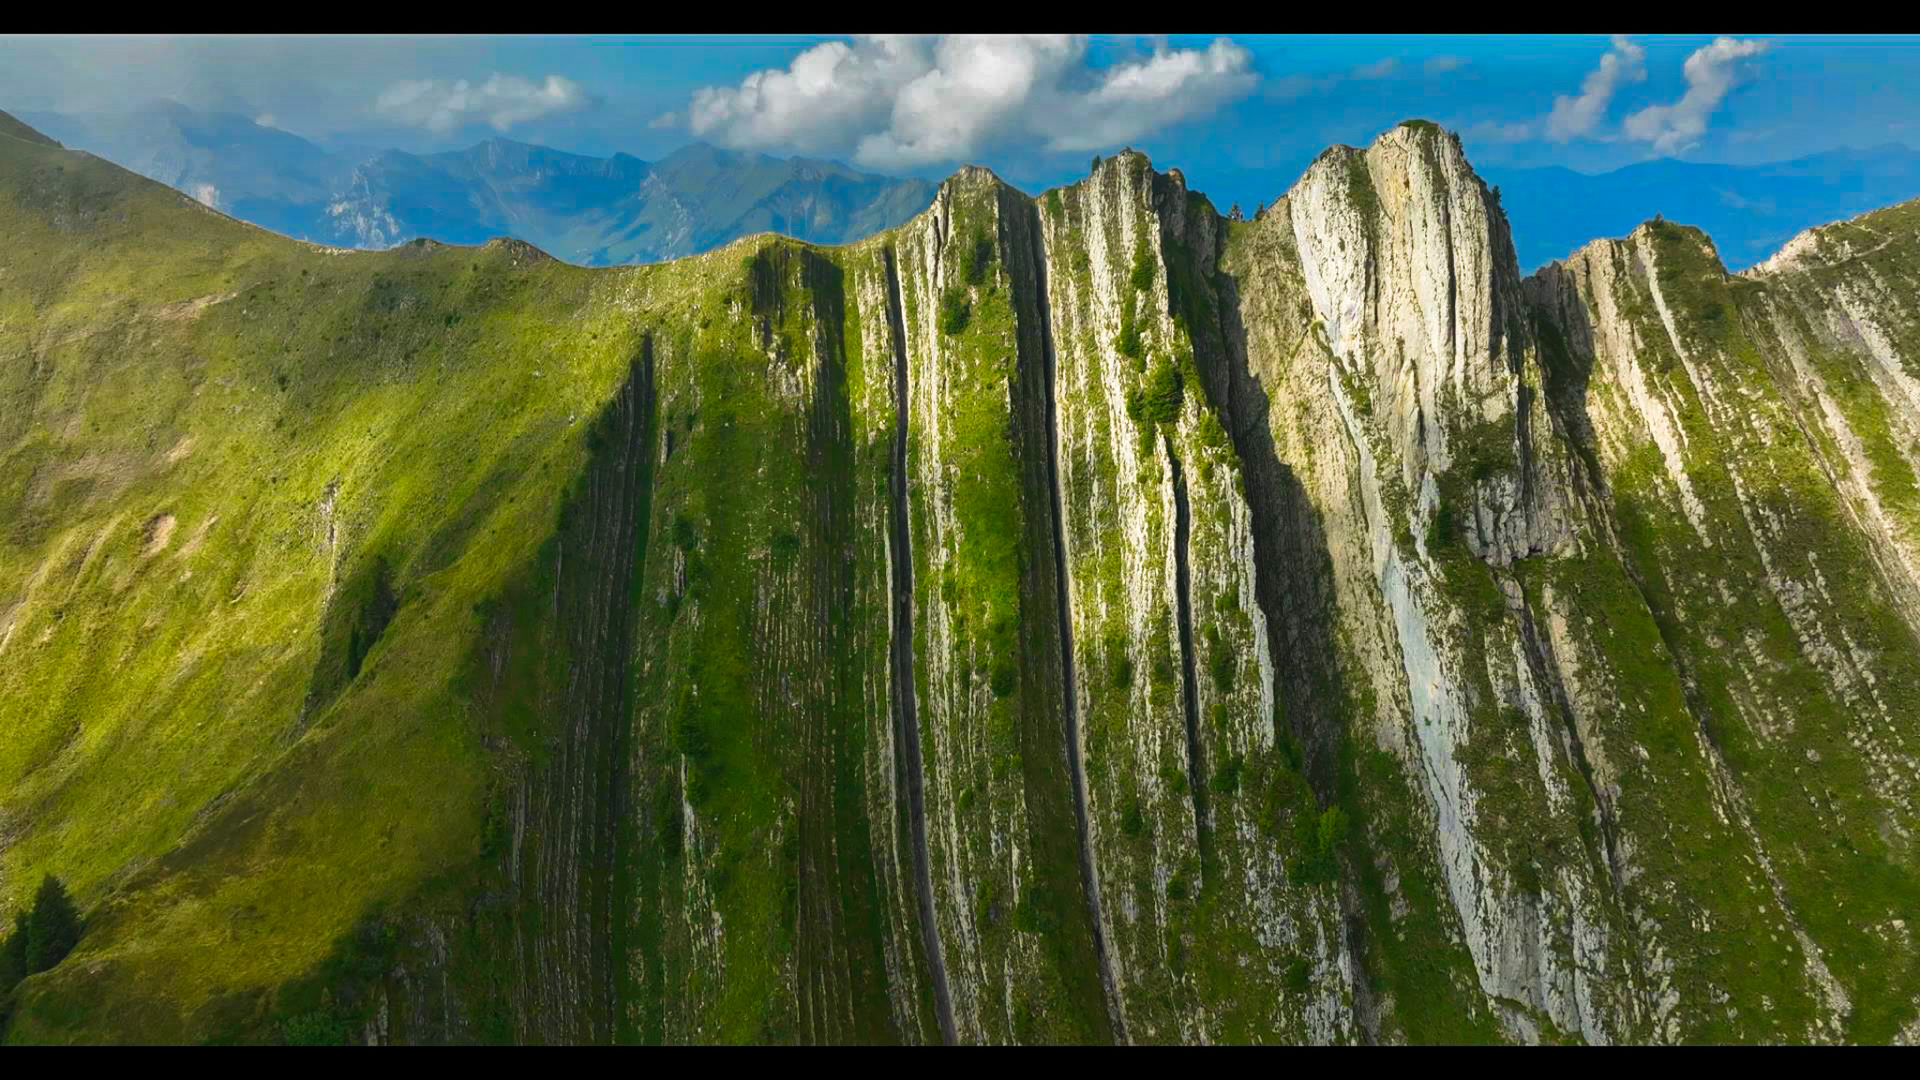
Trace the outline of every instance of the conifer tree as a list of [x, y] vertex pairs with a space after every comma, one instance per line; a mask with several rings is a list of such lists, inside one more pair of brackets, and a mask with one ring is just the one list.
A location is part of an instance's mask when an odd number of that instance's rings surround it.
[[48, 874], [37, 893], [33, 909], [27, 921], [25, 956], [27, 972], [31, 974], [48, 970], [60, 962], [77, 944], [82, 929], [79, 915], [62, 881]]
[[4, 993], [28, 974], [26, 957], [29, 917], [27, 911], [23, 910], [15, 914], [12, 931], [0, 944], [0, 993]]

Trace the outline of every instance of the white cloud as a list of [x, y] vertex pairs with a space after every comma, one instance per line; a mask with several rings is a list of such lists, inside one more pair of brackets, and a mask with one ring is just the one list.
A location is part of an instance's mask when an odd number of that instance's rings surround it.
[[254, 118], [254, 123], [259, 126], [268, 128], [272, 128], [276, 126], [276, 119], [274, 115], [270, 113], [263, 113]]
[[1268, 81], [1262, 96], [1272, 100], [1291, 100], [1318, 91], [1329, 90], [1341, 81], [1341, 75], [1317, 77], [1302, 73], [1291, 73]]
[[1393, 74], [1398, 69], [1398, 58], [1388, 57], [1370, 64], [1359, 66], [1352, 71], [1351, 76], [1356, 79], [1367, 80], [1384, 78]]
[[1635, 139], [1652, 143], [1655, 151], [1661, 154], [1679, 153], [1695, 145], [1706, 130], [1709, 118], [1740, 79], [1739, 61], [1766, 51], [1769, 47], [1765, 42], [1721, 37], [1690, 54], [1683, 67], [1688, 87], [1684, 95], [1672, 104], [1648, 106], [1628, 116], [1623, 124], [1626, 134]]
[[1556, 141], [1565, 142], [1574, 137], [1588, 135], [1604, 120], [1607, 109], [1617, 89], [1624, 83], [1645, 81], [1644, 48], [1620, 35], [1614, 35], [1610, 49], [1583, 81], [1579, 96], [1557, 95], [1546, 125], [1547, 134]]
[[578, 83], [559, 75], [549, 75], [541, 82], [495, 73], [479, 86], [462, 79], [449, 83], [439, 80], [413, 80], [396, 83], [380, 95], [375, 104], [376, 111], [403, 123], [442, 133], [479, 120], [504, 133], [514, 126], [549, 115], [583, 108], [591, 99]]
[[[1388, 78], [1399, 71], [1399, 58], [1387, 57], [1346, 71], [1316, 76], [1304, 73], [1292, 73], [1269, 81], [1263, 93], [1270, 100], [1291, 100], [1312, 94], [1332, 92], [1342, 84], [1351, 81], [1372, 81]], [[1466, 62], [1458, 57], [1437, 57], [1427, 61], [1427, 69], [1431, 74], [1435, 60], [1452, 61], [1440, 70], [1448, 70]]]
[[1466, 58], [1449, 54], [1443, 54], [1428, 58], [1424, 64], [1424, 70], [1427, 75], [1434, 75], [1443, 74], [1465, 66], [1468, 62]]
[[[932, 64], [923, 39], [875, 35], [849, 44], [837, 41], [824, 43], [799, 54], [787, 69], [755, 71], [734, 88], [706, 87], [694, 92], [685, 123], [694, 132], [733, 146], [762, 148], [785, 146], [804, 153], [831, 153], [885, 123], [900, 88], [927, 73]], [[677, 113], [661, 119], [671, 123]]]
[[1503, 123], [1493, 121], [1480, 121], [1463, 130], [1463, 138], [1471, 142], [1492, 143], [1509, 143], [1527, 141], [1537, 137], [1537, 127], [1534, 121]]
[[956, 160], [975, 154], [981, 147], [1046, 123], [1049, 111], [1064, 105], [1055, 89], [1081, 61], [1085, 43], [1070, 36], [1016, 37], [958, 35], [942, 38], [930, 52], [930, 67], [894, 88], [890, 110], [883, 123], [861, 134], [854, 156], [858, 162], [880, 168], [897, 168]]
[[[1120, 144], [1245, 96], [1258, 83], [1250, 52], [1223, 38], [1204, 49], [1171, 49], [1155, 40], [1150, 51], [1097, 69], [1088, 66], [1085, 35], [949, 35], [945, 36], [870, 36], [820, 44], [801, 53], [787, 68], [756, 71], [733, 87], [708, 87], [695, 91], [683, 122], [695, 134], [735, 148], [776, 149], [815, 154], [851, 154], [858, 163], [877, 168], [898, 168], [959, 161], [1003, 142], [1034, 138], [1050, 150], [1077, 150]], [[671, 112], [656, 123], [679, 123], [681, 115]]]
[[1251, 92], [1259, 77], [1251, 69], [1251, 53], [1225, 39], [1218, 39], [1204, 50], [1157, 50], [1147, 59], [1106, 68], [1099, 85], [1083, 95], [1064, 94], [1060, 112], [1043, 117], [1051, 149], [1070, 150], [1093, 149], [1129, 141], [1192, 116], [1208, 113]]

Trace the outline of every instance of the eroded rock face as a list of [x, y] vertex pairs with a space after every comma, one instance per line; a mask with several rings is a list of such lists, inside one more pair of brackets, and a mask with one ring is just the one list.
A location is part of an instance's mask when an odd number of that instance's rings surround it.
[[[1522, 283], [1499, 207], [1444, 131], [1406, 124], [1364, 150], [1330, 150], [1261, 221], [1238, 226], [1132, 153], [1103, 161], [1087, 181], [1030, 201], [977, 169], [955, 177], [921, 220], [852, 254], [865, 371], [892, 373], [861, 407], [889, 439], [905, 424], [904, 558], [911, 560], [910, 644], [917, 762], [900, 760], [906, 730], [897, 695], [888, 729], [869, 705], [871, 813], [897, 823], [887, 881], [892, 1031], [906, 1038], [1266, 1040], [1845, 1038], [1854, 1033], [1864, 960], [1835, 965], [1846, 935], [1809, 883], [1837, 872], [1793, 841], [1792, 765], [1766, 748], [1806, 722], [1780, 713], [1796, 686], [1834, 709], [1824, 768], [1861, 771], [1832, 827], [1886, 826], [1884, 864], [1897, 868], [1908, 825], [1909, 662], [1912, 543], [1886, 507], [1904, 491], [1877, 473], [1853, 426], [1815, 445], [1789, 438], [1817, 393], [1758, 391], [1852, 342], [1845, 366], [1907, 423], [1906, 376], [1879, 325], [1856, 316], [1817, 333], [1797, 311], [1847, 309], [1822, 296], [1729, 280], [1698, 242], [1673, 247], [1661, 226], [1594, 247]], [[1841, 589], [1794, 537], [1817, 508], [1785, 497], [1816, 469], [1838, 478], [1851, 501], [1827, 504], [1866, 577]]]
[[[1639, 935], [1652, 996], [1648, 1017], [1655, 1037], [1890, 1037], [1905, 1003], [1882, 1010], [1861, 997], [1862, 980], [1878, 981], [1867, 940], [1900, 949], [1886, 901], [1836, 897], [1814, 883], [1870, 865], [1900, 877], [1913, 823], [1910, 795], [1913, 753], [1912, 683], [1912, 579], [1892, 517], [1906, 501], [1898, 381], [1831, 294], [1877, 279], [1884, 269], [1846, 261], [1815, 276], [1801, 267], [1820, 241], [1798, 240], [1762, 271], [1731, 279], [1698, 231], [1656, 222], [1619, 241], [1598, 241], [1528, 283], [1541, 312], [1565, 338], [1558, 364], [1579, 393], [1559, 403], [1606, 483], [1618, 553], [1658, 630], [1662, 653], [1680, 679], [1672, 712], [1699, 748], [1683, 762], [1658, 765], [1659, 741], [1645, 738], [1608, 755], [1626, 814], [1638, 770], [1629, 754], [1660, 767], [1637, 782], [1672, 812], [1657, 842], [1623, 833], [1635, 918], [1665, 931]], [[1744, 867], [1704, 877], [1686, 864], [1663, 865], [1677, 843], [1689, 847], [1707, 837], [1701, 850], [1740, 850]], [[1806, 836], [1865, 830], [1879, 834], [1873, 854], [1810, 845]], [[1910, 205], [1863, 219], [1858, 227], [1912, 240]], [[1759, 1015], [1737, 1001], [1758, 970], [1777, 971]], [[1723, 989], [1702, 999], [1686, 992], [1684, 971], [1720, 969]], [[1721, 935], [1745, 939], [1743, 962], [1731, 966], [1711, 942]], [[1674, 802], [1681, 777], [1699, 789], [1689, 814]], [[1674, 932], [1683, 909], [1704, 939]], [[1906, 302], [1889, 298], [1886, 317], [1898, 320]], [[1864, 920], [1842, 930], [1845, 907]]]
[[1298, 834], [1314, 822], [1312, 797], [1280, 740], [1267, 618], [1256, 597], [1251, 518], [1237, 454], [1202, 386], [1202, 354], [1219, 341], [1219, 312], [1208, 265], [1221, 237], [1218, 216], [1137, 154], [1104, 161], [1087, 182], [1041, 200], [1056, 357], [1054, 391], [1062, 420], [1058, 438], [1077, 683], [1082, 688], [1093, 847], [1115, 946], [1116, 996], [1130, 1036], [1144, 1041], [1241, 1039], [1324, 1040], [1352, 1037], [1334, 890], [1287, 867]]
[[[1446, 132], [1418, 122], [1325, 154], [1256, 222], [1233, 222], [1133, 152], [1100, 161], [1085, 181], [1030, 199], [981, 169], [963, 170], [907, 225], [843, 249], [761, 238], [678, 264], [605, 274], [593, 308], [645, 344], [600, 411], [553, 541], [486, 607], [462, 706], [510, 725], [496, 845], [483, 847], [474, 895], [419, 900], [356, 1033], [369, 1040], [914, 1042], [1897, 1041], [1920, 1024], [1915, 793], [1920, 772], [1920, 210], [1913, 204], [1805, 234], [1755, 271], [1729, 278], [1703, 236], [1659, 221], [1520, 279], [1500, 206]], [[402, 606], [384, 649], [420, 631]], [[515, 250], [515, 272], [561, 273]]]

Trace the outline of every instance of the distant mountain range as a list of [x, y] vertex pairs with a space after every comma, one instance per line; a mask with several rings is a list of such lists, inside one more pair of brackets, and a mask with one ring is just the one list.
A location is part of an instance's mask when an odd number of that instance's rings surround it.
[[[771, 231], [818, 243], [847, 243], [908, 220], [931, 202], [932, 183], [861, 173], [839, 163], [734, 152], [696, 143], [652, 163], [622, 153], [601, 159], [498, 138], [458, 151], [423, 155], [364, 147], [329, 149], [242, 116], [161, 103], [114, 114], [21, 114], [24, 120], [62, 142], [174, 187], [231, 215], [297, 238], [342, 246], [382, 248], [421, 236], [463, 245], [511, 234], [571, 263], [597, 265], [655, 261], [696, 253], [753, 233]], [[1703, 228], [1715, 238], [1728, 268], [1738, 271], [1769, 256], [1800, 230], [1899, 202], [1920, 192], [1920, 151], [1893, 144], [1867, 150], [1841, 150], [1787, 162], [1742, 166], [1660, 160], [1593, 175], [1558, 167], [1483, 170], [1488, 182], [1499, 186], [1524, 272], [1565, 256], [1595, 236], [1622, 235], [1654, 216]], [[1296, 177], [1273, 176], [1271, 190], [1284, 190]]]
[[[1505, 215], [1452, 132], [1418, 119], [1323, 154], [1254, 221], [1235, 220], [1133, 151], [1103, 157], [1077, 182], [1033, 194], [963, 167], [907, 223], [831, 248], [770, 236], [640, 271], [567, 265], [510, 240], [334, 254], [243, 223], [93, 155], [63, 149], [0, 111], [0, 970], [0, 1044], [169, 1044], [1920, 1044], [1920, 200], [1811, 230], [1740, 278], [1697, 228], [1651, 221], [1522, 278]], [[372, 190], [441, 192], [446, 226], [537, 205], [526, 225], [602, 238], [683, 183], [714, 221], [809, 213], [748, 183], [739, 159], [702, 150], [653, 166], [504, 146], [349, 170]]]
[[1497, 185], [1512, 228], [1523, 273], [1566, 256], [1597, 236], [1621, 236], [1655, 216], [1701, 228], [1713, 237], [1729, 270], [1739, 271], [1767, 258], [1803, 229], [1905, 201], [1920, 193], [1920, 152], [1897, 143], [1866, 150], [1844, 149], [1786, 162], [1742, 166], [1659, 160], [1592, 175], [1560, 167], [1481, 170], [1489, 184]]
[[236, 217], [306, 241], [379, 249], [421, 236], [463, 245], [509, 234], [574, 264], [599, 265], [654, 261], [698, 253], [747, 234], [770, 231], [829, 245], [854, 240], [907, 220], [930, 204], [935, 186], [924, 180], [872, 176], [832, 162], [741, 153], [696, 143], [653, 163], [623, 154], [601, 159], [495, 138], [461, 151], [420, 155], [394, 150], [332, 151], [247, 118], [164, 103], [123, 113], [79, 115], [32, 114], [27, 121], [70, 147], [82, 149], [175, 188]]

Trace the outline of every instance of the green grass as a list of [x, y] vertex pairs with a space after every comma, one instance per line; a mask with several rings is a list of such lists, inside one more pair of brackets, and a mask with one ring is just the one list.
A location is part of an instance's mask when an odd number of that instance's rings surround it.
[[[1878, 797], [1865, 756], [1848, 745], [1848, 733], [1877, 725], [1874, 706], [1840, 692], [1767, 582], [1766, 547], [1774, 574], [1827, 583], [1804, 614], [1824, 634], [1841, 635], [1871, 651], [1882, 701], [1908, 700], [1919, 686], [1912, 633], [1896, 614], [1818, 459], [1821, 445], [1802, 434], [1819, 423], [1792, 413], [1810, 405], [1781, 390], [1748, 397], [1736, 418], [1717, 411], [1686, 368], [1670, 357], [1649, 368], [1678, 409], [1687, 441], [1686, 463], [1716, 545], [1705, 549], [1680, 511], [1659, 453], [1647, 443], [1612, 465], [1612, 484], [1633, 591], [1593, 592], [1608, 577], [1591, 568], [1556, 579], [1585, 605], [1606, 602], [1625, 611], [1642, 595], [1652, 618], [1610, 617], [1615, 638], [1630, 627], [1635, 639], [1606, 648], [1606, 660], [1624, 694], [1639, 696], [1661, 687], [1661, 705], [1641, 701], [1642, 726], [1631, 742], [1656, 754], [1693, 758], [1701, 734], [1722, 758], [1780, 879], [1786, 901], [1854, 1002], [1847, 1037], [1877, 1042], [1890, 1037], [1916, 974], [1912, 960], [1887, 957], [1870, 927], [1889, 919], [1916, 887], [1914, 854], [1889, 845], [1875, 825], [1898, 811]], [[1725, 276], [1697, 231], [1665, 223], [1651, 227], [1660, 286], [1699, 376], [1719, 387], [1768, 388], [1790, 375], [1752, 284]], [[1762, 1032], [1803, 1030], [1814, 1007], [1794, 945], [1778, 924], [1748, 913], [1771, 906], [1770, 889], [1750, 872], [1739, 886], [1755, 898], [1716, 917], [1725, 940], [1743, 943], [1736, 954], [1700, 941], [1696, 965], [1739, 1003], [1768, 999], [1775, 1007], [1761, 1017], [1695, 1016], [1697, 1038], [1748, 1038]], [[1691, 770], [1678, 764], [1654, 770], [1661, 821], [1686, 825], [1685, 844], [1703, 853], [1726, 844], [1702, 784], [1685, 810], [1671, 778]], [[1736, 880], [1682, 863], [1673, 870], [1688, 905], [1724, 905]], [[1873, 413], [1854, 374], [1838, 356], [1816, 355], [1815, 363], [1871, 434]], [[1665, 342], [1649, 303], [1635, 307], [1651, 341]], [[1673, 656], [1683, 677], [1662, 673], [1661, 655]]]
[[[781, 468], [768, 489], [799, 497], [803, 462], [772, 448], [807, 425], [807, 418], [739, 395], [753, 383], [732, 357], [759, 353], [757, 314], [777, 322], [790, 365], [808, 351], [821, 273], [781, 293], [794, 260], [722, 253], [661, 270], [585, 273], [506, 247], [328, 255], [206, 214], [169, 191], [61, 153], [6, 155], [10, 340], [31, 327], [59, 340], [3, 365], [6, 606], [20, 636], [9, 642], [0, 783], [10, 809], [37, 822], [4, 853], [8, 880], [56, 866], [92, 906], [109, 896], [76, 960], [25, 987], [13, 1038], [273, 1038], [280, 986], [306, 979], [353, 926], [385, 912], [463, 906], [458, 898], [497, 887], [503, 783], [551, 763], [567, 649], [540, 621], [564, 500], [580, 486], [598, 426], [654, 318], [689, 327], [744, 302], [736, 329], [663, 342], [663, 378], [704, 378], [697, 430], [678, 432], [689, 477]], [[753, 1038], [780, 1031], [778, 957], [792, 954], [793, 819], [777, 800], [806, 771], [790, 755], [756, 750], [735, 706], [757, 636], [745, 622], [752, 581], [735, 570], [760, 550], [796, 556], [800, 540], [837, 553], [848, 539], [811, 531], [811, 509], [691, 483], [701, 498], [687, 515], [678, 470], [663, 479], [661, 530], [688, 524], [697, 601], [717, 612], [701, 622], [681, 691], [719, 690], [685, 714], [712, 744], [702, 809], [720, 826], [711, 868], [733, 929], [725, 993], [705, 1004], [722, 1036]], [[860, 749], [844, 716], [831, 722], [842, 848], [861, 852]], [[859, 937], [877, 950], [869, 870], [858, 859], [825, 876]], [[451, 961], [462, 977], [511, 981], [516, 974], [465, 957], [506, 947], [513, 934], [539, 934], [539, 910], [483, 935]], [[475, 696], [495, 617], [514, 625], [506, 696]], [[855, 1003], [868, 1038], [884, 1029], [877, 982]], [[665, 936], [660, 903], [634, 915], [641, 940]], [[50, 200], [87, 242], [44, 225]], [[662, 422], [686, 421], [667, 394]]]
[[[356, 918], [476, 851], [489, 755], [448, 679], [476, 638], [469, 611], [551, 528], [558, 496], [585, 453], [569, 417], [589, 415], [618, 382], [635, 342], [608, 302], [614, 282], [496, 248], [327, 256], [191, 207], [171, 192], [71, 154], [8, 151], [0, 165], [10, 248], [0, 494], [10, 526], [0, 551], [14, 633], [0, 672], [8, 737], [0, 762], [7, 809], [36, 824], [4, 853], [8, 881], [58, 868], [89, 907], [114, 894], [72, 963], [25, 987], [15, 1037], [71, 1038], [108, 1015], [130, 1037], [188, 1039], [207, 1029], [195, 1011], [228, 995], [257, 993], [307, 969]], [[378, 805], [409, 807], [405, 816], [366, 813]]]
[[[1425, 781], [1373, 733], [1399, 709], [1347, 632], [1371, 611], [1254, 612], [1235, 510], [1249, 483], [1219, 390], [1238, 358], [1228, 315], [1273, 317], [1256, 357], [1286, 458], [1333, 522], [1357, 493], [1310, 444], [1326, 376], [1281, 215], [1234, 227], [1130, 154], [1032, 204], [977, 172], [955, 182], [946, 276], [931, 272], [932, 218], [845, 250], [761, 238], [668, 266], [585, 272], [512, 245], [329, 254], [240, 225], [106, 164], [13, 137], [0, 142], [0, 754], [0, 918], [48, 871], [72, 884], [88, 929], [69, 960], [22, 983], [5, 1031], [11, 1041], [355, 1042], [385, 1003], [395, 1039], [909, 1042], [937, 1037], [893, 769], [886, 528], [894, 419], [884, 246], [896, 252], [916, 412], [908, 432], [916, 668], [936, 896], [952, 976], [966, 917], [986, 980], [972, 1014], [987, 1040], [1107, 1040], [1065, 754], [1043, 396], [1055, 392], [1070, 452], [1058, 456], [1092, 841], [1135, 1040], [1166, 1041], [1197, 1015], [1221, 1042], [1302, 1039], [1344, 896], [1361, 922], [1359, 971], [1392, 1039], [1471, 1043], [1505, 1038], [1498, 1010], [1547, 1020], [1481, 989], [1438, 857]], [[1655, 397], [1673, 407], [1713, 547], [1703, 547], [1614, 370], [1578, 371], [1562, 328], [1535, 318], [1550, 408], [1611, 434], [1570, 451], [1607, 481], [1576, 546], [1495, 569], [1476, 556], [1465, 510], [1520, 470], [1513, 423], [1452, 421], [1437, 513], [1423, 523], [1383, 437], [1369, 380], [1340, 369], [1393, 533], [1470, 713], [1459, 762], [1477, 796], [1476, 837], [1502, 887], [1546, 898], [1572, 873], [1605, 892], [1582, 914], [1610, 935], [1594, 979], [1670, 961], [1684, 1040], [1802, 1040], [1823, 1008], [1758, 855], [1852, 1002], [1843, 1037], [1883, 1042], [1910, 1020], [1920, 963], [1887, 936], [1920, 891], [1911, 817], [1881, 762], [1913, 755], [1905, 703], [1920, 699], [1920, 646], [1830, 479], [1845, 464], [1771, 329], [1781, 311], [1867, 460], [1862, 475], [1909, 544], [1920, 531], [1920, 493], [1902, 421], [1866, 360], [1811, 318], [1852, 273], [1910, 288], [1900, 245], [1783, 280], [1728, 279], [1698, 232], [1662, 223], [1648, 237], [1687, 357], [1668, 346], [1645, 281], [1629, 270], [1625, 305]], [[1558, 673], [1579, 691], [1581, 758], [1540, 747], [1504, 664], [1521, 626], [1555, 627]], [[1337, 674], [1262, 705], [1254, 614], [1326, 634]], [[1044, 384], [1029, 215], [1046, 223], [1057, 383]], [[1176, 464], [1188, 503], [1192, 656], [1184, 656], [1173, 580]], [[1287, 718], [1323, 696], [1332, 715], [1297, 720], [1328, 756], [1318, 791]], [[1908, 222], [1899, 208], [1838, 229], [1864, 250]], [[1365, 158], [1341, 150], [1354, 206], [1380, 212]], [[1633, 873], [1614, 881], [1604, 861], [1621, 844]], [[1119, 311], [1090, 302], [1096, 281], [1119, 294]]]

